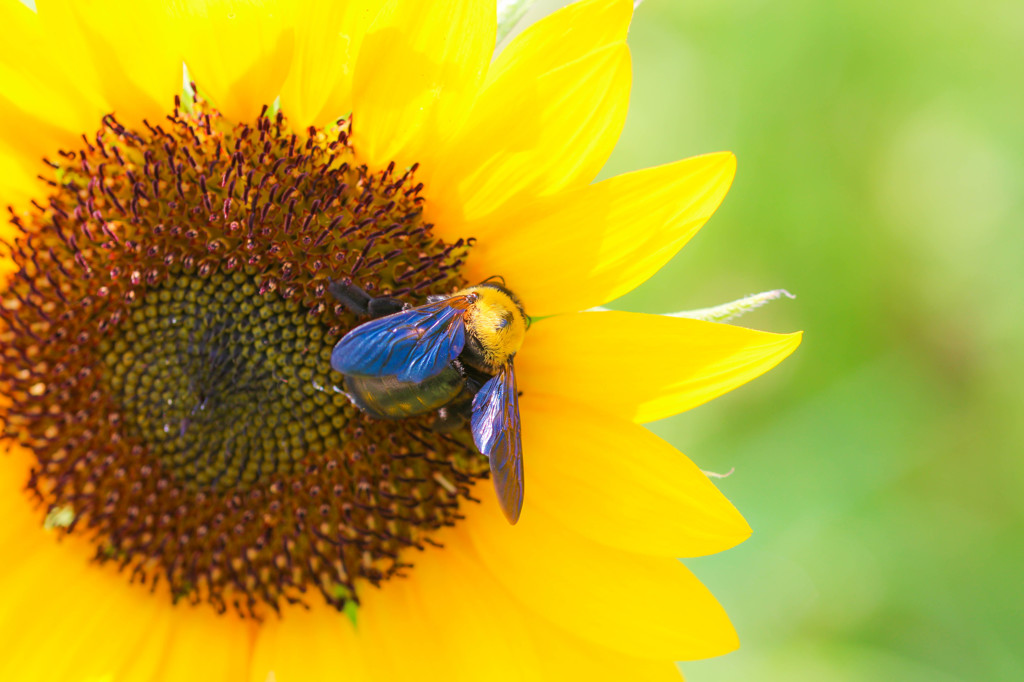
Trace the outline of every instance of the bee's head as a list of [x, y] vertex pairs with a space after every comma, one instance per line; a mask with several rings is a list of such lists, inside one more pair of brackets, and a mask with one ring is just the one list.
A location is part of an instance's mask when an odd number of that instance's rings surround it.
[[508, 359], [516, 353], [522, 345], [529, 321], [518, 298], [504, 286], [504, 282], [498, 283], [490, 279], [465, 291], [475, 294], [475, 300], [465, 319], [467, 331], [480, 350], [484, 364], [493, 370], [506, 363]]

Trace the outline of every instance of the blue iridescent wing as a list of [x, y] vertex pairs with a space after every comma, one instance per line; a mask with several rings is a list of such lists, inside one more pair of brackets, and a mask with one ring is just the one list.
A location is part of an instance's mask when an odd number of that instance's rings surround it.
[[487, 381], [475, 395], [472, 406], [471, 427], [475, 443], [480, 452], [489, 458], [491, 474], [502, 509], [509, 522], [514, 524], [518, 521], [523, 503], [524, 483], [518, 393], [511, 359], [497, 375]]
[[332, 367], [343, 374], [367, 376], [395, 376], [399, 381], [420, 382], [438, 374], [462, 352], [465, 342], [465, 327], [463, 318], [470, 304], [467, 296], [458, 296], [395, 313], [366, 323], [352, 329], [334, 347], [331, 358]]

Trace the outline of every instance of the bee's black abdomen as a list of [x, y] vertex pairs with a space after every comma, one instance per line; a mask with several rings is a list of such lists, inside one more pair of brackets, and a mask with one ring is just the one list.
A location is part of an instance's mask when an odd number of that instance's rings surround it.
[[407, 307], [401, 300], [390, 297], [372, 297], [356, 285], [339, 280], [329, 282], [328, 290], [330, 294], [352, 312], [361, 316], [368, 316], [372, 318], [378, 318], [398, 312]]
[[347, 375], [345, 379], [345, 390], [357, 407], [374, 417], [384, 419], [398, 419], [423, 414], [436, 410], [449, 403], [461, 393], [466, 382], [454, 367], [448, 367], [439, 374], [422, 382], [403, 382], [392, 376], [361, 376]]

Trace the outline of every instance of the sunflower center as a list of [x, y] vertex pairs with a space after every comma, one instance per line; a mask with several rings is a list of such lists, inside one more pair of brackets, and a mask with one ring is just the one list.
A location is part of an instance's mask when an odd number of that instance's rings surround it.
[[330, 348], [359, 320], [325, 293], [331, 280], [349, 279], [365, 290], [418, 302], [463, 286], [458, 267], [466, 245], [439, 242], [423, 219], [413, 170], [373, 172], [354, 162], [348, 123], [291, 134], [283, 116], [261, 117], [254, 126], [231, 125], [200, 101], [158, 124], [131, 131], [107, 116], [100, 131], [54, 161], [50, 195], [23, 211], [9, 210], [17, 235], [5, 246], [17, 268], [0, 290], [0, 411], [4, 439], [30, 449], [38, 459], [27, 485], [42, 502], [40, 520], [95, 540], [97, 562], [114, 561], [132, 580], [167, 584], [172, 597], [256, 617], [318, 589], [327, 602], [343, 609], [367, 581], [375, 584], [406, 569], [404, 549], [430, 543], [432, 530], [457, 522], [459, 504], [488, 468], [467, 434], [435, 431], [432, 416], [389, 422], [370, 419], [351, 405], [341, 390], [343, 378], [330, 368]]
[[[175, 479], [201, 487], [238, 488], [263, 480], [276, 473], [294, 474], [309, 452], [325, 452], [338, 448], [339, 440], [332, 418], [343, 428], [345, 398], [332, 383], [330, 367], [320, 356], [324, 333], [320, 326], [301, 312], [298, 305], [275, 294], [258, 295], [254, 280], [238, 271], [229, 277], [217, 272], [206, 280], [182, 274], [147, 293], [115, 335], [99, 344], [107, 387], [124, 414], [124, 433], [144, 445]], [[330, 400], [314, 402], [315, 391], [328, 392]]]

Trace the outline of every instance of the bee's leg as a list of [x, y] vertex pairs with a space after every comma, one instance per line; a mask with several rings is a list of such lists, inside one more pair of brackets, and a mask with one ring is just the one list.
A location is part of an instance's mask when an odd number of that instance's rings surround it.
[[472, 403], [474, 395], [479, 389], [480, 383], [463, 363], [457, 359], [452, 361], [452, 364], [462, 377], [465, 382], [460, 392], [452, 401], [438, 409], [437, 418], [432, 426], [433, 430], [442, 433], [450, 433], [462, 427], [470, 421], [472, 414]]
[[[432, 426], [434, 431], [442, 433], [450, 433], [460, 428], [468, 421], [470, 410], [464, 410], [462, 405], [449, 404], [438, 409], [437, 413], [437, 417]], [[472, 403], [464, 403], [468, 408]]]
[[328, 286], [328, 292], [341, 303], [352, 312], [358, 315], [367, 315], [369, 312], [368, 305], [371, 298], [360, 288], [344, 280], [332, 280]]
[[383, 317], [411, 307], [410, 305], [392, 297], [379, 297], [370, 299], [368, 305], [369, 315], [373, 318]]
[[390, 297], [371, 297], [364, 291], [347, 280], [333, 280], [328, 286], [328, 292], [351, 311], [357, 315], [375, 318], [382, 317], [403, 310], [409, 306], [398, 299]]
[[449, 433], [461, 428], [470, 422], [472, 415], [472, 407], [475, 390], [466, 387], [453, 401], [438, 409], [437, 418], [433, 425], [433, 430], [443, 433]]
[[459, 395], [446, 405], [440, 408], [437, 413], [438, 417], [433, 426], [433, 430], [445, 433], [449, 433], [470, 422], [472, 415], [473, 401], [474, 397], [488, 377], [468, 366], [456, 359], [452, 363], [462, 376], [465, 383]]

